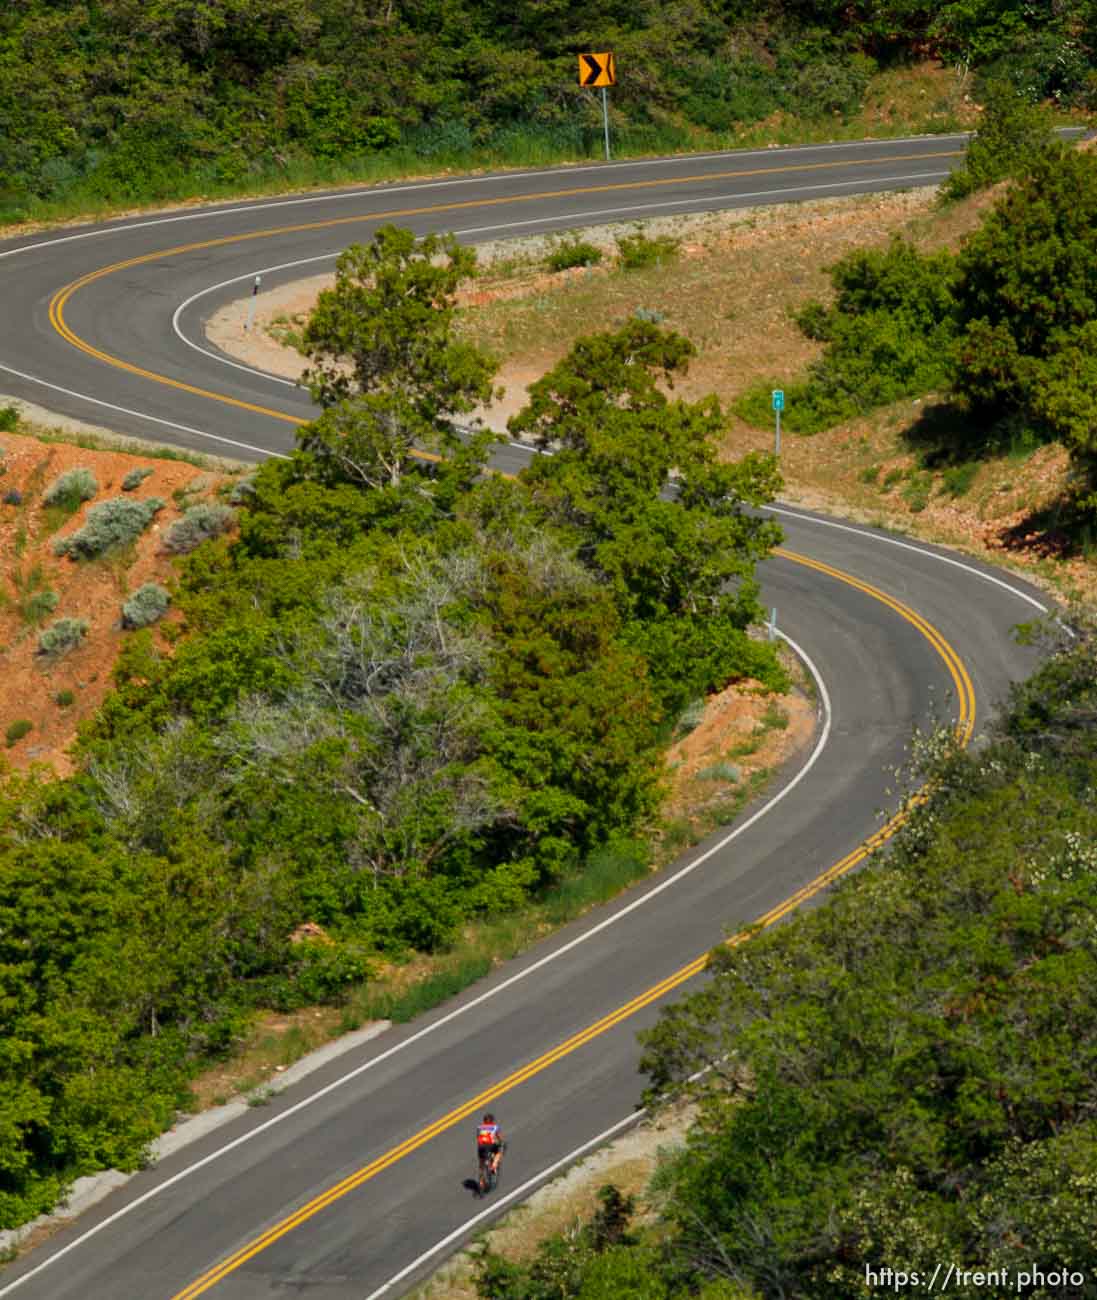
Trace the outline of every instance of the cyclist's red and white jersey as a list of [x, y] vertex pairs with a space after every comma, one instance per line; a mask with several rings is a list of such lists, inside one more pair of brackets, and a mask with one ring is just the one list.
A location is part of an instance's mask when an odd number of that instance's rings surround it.
[[499, 1128], [498, 1124], [493, 1123], [479, 1125], [477, 1131], [477, 1143], [478, 1147], [496, 1146], [500, 1144]]

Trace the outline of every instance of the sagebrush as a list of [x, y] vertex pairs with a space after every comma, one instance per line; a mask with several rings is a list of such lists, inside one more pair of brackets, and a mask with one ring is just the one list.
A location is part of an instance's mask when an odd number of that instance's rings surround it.
[[137, 499], [116, 497], [88, 509], [83, 528], [66, 537], [54, 538], [53, 553], [81, 559], [95, 558], [134, 542], [166, 503], [160, 498]]
[[235, 512], [224, 504], [212, 502], [202, 502], [188, 508], [182, 518], [174, 522], [165, 533], [163, 548], [170, 553], [181, 554], [189, 553], [204, 542], [220, 536], [229, 530], [235, 521]]
[[92, 470], [84, 467], [77, 467], [58, 476], [43, 493], [43, 504], [47, 506], [57, 506], [73, 511], [84, 502], [93, 498], [98, 491], [98, 483]]
[[67, 617], [56, 620], [39, 634], [38, 643], [39, 652], [44, 656], [55, 658], [60, 657], [77, 648], [84, 641], [89, 629], [89, 624], [85, 619]]
[[151, 582], [140, 586], [122, 605], [122, 620], [125, 627], [134, 629], [147, 626], [159, 620], [167, 610], [170, 602], [169, 592], [158, 584]]

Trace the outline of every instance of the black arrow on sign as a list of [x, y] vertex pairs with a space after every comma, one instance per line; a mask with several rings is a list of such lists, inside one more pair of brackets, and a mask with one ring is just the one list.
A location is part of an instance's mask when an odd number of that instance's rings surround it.
[[602, 72], [602, 65], [592, 54], [582, 54], [580, 57], [585, 64], [580, 84], [585, 87], [594, 84]]

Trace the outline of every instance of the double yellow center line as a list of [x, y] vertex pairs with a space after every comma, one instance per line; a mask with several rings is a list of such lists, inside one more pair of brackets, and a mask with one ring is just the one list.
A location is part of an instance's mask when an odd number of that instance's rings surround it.
[[[171, 1300], [194, 1300], [293, 1230], [442, 1133], [660, 999], [703, 971], [708, 961], [707, 951], [600, 1019], [463, 1102], [404, 1141], [312, 1199], [228, 1256], [175, 1295]], [[973, 683], [959, 655], [936, 629], [910, 607], [869, 584], [814, 559], [781, 548], [776, 554], [838, 580], [881, 602], [918, 630], [943, 660], [957, 695], [957, 734], [963, 744], [971, 740], [975, 718], [975, 697]], [[729, 945], [736, 946], [760, 930], [766, 930], [856, 866], [894, 834], [907, 818], [900, 812], [858, 847], [759, 918], [755, 925], [729, 938]]]
[[[76, 334], [65, 319], [65, 311], [79, 290], [112, 274], [176, 256], [234, 244], [349, 225], [374, 223], [415, 216], [527, 203], [591, 194], [852, 166], [846, 159], [829, 162], [734, 170], [681, 177], [624, 182], [406, 208], [286, 226], [190, 243], [130, 258], [90, 272], [56, 292], [49, 305], [49, 318], [55, 330], [75, 348], [106, 365], [187, 393], [297, 426], [305, 419], [153, 372], [97, 348]], [[468, 1118], [488, 1102], [502, 1096], [687, 982], [705, 968], [708, 956], [706, 952], [612, 1012], [453, 1109], [389, 1151], [316, 1196], [206, 1272], [181, 1291], [172, 1300], [191, 1300], [207, 1291], [278, 1240], [435, 1137]], [[936, 629], [908, 607], [878, 589], [818, 561], [787, 551], [779, 551], [785, 558], [814, 569], [859, 590], [886, 605], [916, 628], [941, 656], [954, 683], [958, 702], [957, 733], [966, 744], [974, 728], [975, 704], [973, 685], [961, 659]], [[727, 940], [732, 946], [771, 926], [847, 872], [896, 832], [905, 817], [900, 813], [861, 845], [759, 918], [755, 925]], [[911, 161], [900, 154], [859, 160], [855, 166]], [[944, 150], [919, 155], [923, 158], [955, 157], [962, 151]]]
[[[51, 299], [48, 316], [56, 332], [77, 349], [103, 363], [148, 380], [187, 393], [295, 425], [306, 423], [305, 418], [206, 389], [148, 370], [93, 346], [74, 332], [65, 319], [65, 311], [75, 294], [85, 287], [114, 273], [165, 259], [224, 246], [349, 225], [359, 225], [432, 214], [530, 203], [592, 194], [645, 189], [748, 177], [912, 161], [903, 155], [885, 155], [867, 159], [845, 160], [724, 171], [684, 176], [574, 187], [524, 194], [453, 201], [449, 203], [402, 208], [284, 226], [190, 243], [133, 257], [87, 273], [60, 290]], [[918, 154], [918, 160], [961, 156], [961, 150], [942, 150]]]

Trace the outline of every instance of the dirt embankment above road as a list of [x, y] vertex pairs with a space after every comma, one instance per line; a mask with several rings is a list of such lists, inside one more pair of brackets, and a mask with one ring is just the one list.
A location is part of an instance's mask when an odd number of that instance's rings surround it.
[[[17, 770], [42, 762], [62, 776], [72, 770], [67, 751], [81, 723], [93, 715], [111, 686], [111, 673], [126, 638], [134, 634], [122, 627], [122, 604], [139, 586], [154, 581], [170, 591], [175, 581], [174, 558], [163, 550], [164, 531], [192, 504], [215, 497], [234, 477], [225, 467], [204, 470], [186, 461], [55, 440], [67, 431], [57, 430], [47, 442], [29, 434], [0, 433], [0, 740], [2, 759]], [[77, 560], [54, 554], [53, 542], [79, 530], [92, 506], [120, 495], [133, 500], [162, 499], [164, 506], [134, 543], [95, 560]], [[89, 469], [98, 485], [94, 496], [70, 514], [48, 507], [42, 500], [52, 482], [67, 471]], [[39, 633], [60, 617], [82, 620], [89, 626], [80, 644], [60, 657], [48, 657], [39, 652]], [[122, 482], [134, 471], [149, 471], [132, 491], [123, 492]], [[176, 619], [170, 609], [155, 633], [162, 643]], [[13, 740], [12, 728], [25, 733]]]

